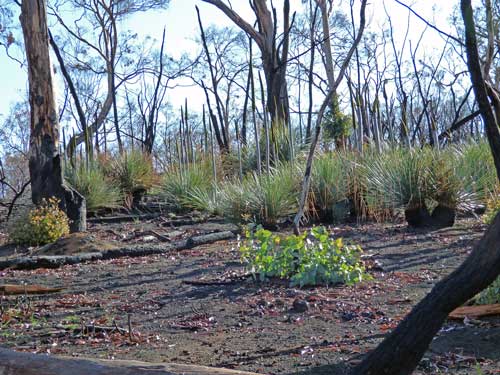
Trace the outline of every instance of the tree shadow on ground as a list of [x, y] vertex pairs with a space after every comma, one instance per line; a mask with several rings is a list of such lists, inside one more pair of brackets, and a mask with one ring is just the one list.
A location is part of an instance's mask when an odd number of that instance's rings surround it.
[[347, 363], [331, 364], [318, 366], [314, 367], [301, 371], [287, 374], [288, 375], [347, 375], [352, 367]]

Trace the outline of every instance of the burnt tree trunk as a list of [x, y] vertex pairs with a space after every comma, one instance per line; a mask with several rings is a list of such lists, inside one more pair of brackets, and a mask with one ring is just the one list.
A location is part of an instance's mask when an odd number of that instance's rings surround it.
[[[494, 281], [500, 273], [500, 214], [498, 214], [478, 244], [462, 265], [447, 277], [436, 285], [426, 297], [414, 307], [410, 313], [386, 339], [373, 351], [369, 354], [361, 364], [354, 368], [351, 374], [376, 375], [404, 375], [411, 374], [427, 349], [434, 336], [439, 330], [450, 312], [463, 304]], [[461, 0], [461, 10], [465, 26], [465, 42], [468, 67], [477, 102], [486, 128], [489, 142], [497, 170], [497, 175], [500, 179], [500, 132], [498, 126], [498, 119], [488, 100], [488, 84], [483, 76], [478, 51], [471, 0]], [[495, 108], [500, 108], [499, 101], [492, 100]]]
[[29, 166], [31, 181], [32, 199], [35, 204], [39, 204], [43, 198], [55, 197], [60, 200], [60, 206], [67, 214], [71, 221], [70, 228], [72, 232], [86, 230], [86, 217], [85, 200], [78, 192], [66, 185], [63, 178], [62, 161], [59, 151], [59, 126], [55, 100], [53, 76], [49, 53], [49, 42], [46, 11], [46, 0], [23, 0], [20, 19], [23, 31], [28, 67], [30, 111], [30, 139]]
[[470, 255], [458, 269], [436, 285], [433, 289], [421, 302], [416, 305], [410, 313], [386, 339], [358, 366], [350, 373], [358, 375], [404, 375], [411, 374], [430, 344], [434, 336], [439, 330], [451, 311], [460, 306], [494, 281], [500, 271], [500, 215], [497, 215], [493, 223]]
[[283, 1], [283, 30], [281, 40], [278, 40], [276, 10], [272, 5], [270, 10], [266, 0], [251, 0], [250, 5], [256, 17], [257, 28], [248, 23], [238, 14], [234, 11], [232, 7], [221, 0], [201, 0], [217, 7], [252, 39], [256, 42], [260, 50], [262, 57], [263, 68], [265, 75], [267, 95], [267, 109], [271, 117], [271, 125], [278, 124], [284, 125], [288, 123], [289, 119], [289, 105], [287, 87], [286, 74], [289, 52], [289, 42], [291, 25], [290, 14], [290, 4], [289, 0]]

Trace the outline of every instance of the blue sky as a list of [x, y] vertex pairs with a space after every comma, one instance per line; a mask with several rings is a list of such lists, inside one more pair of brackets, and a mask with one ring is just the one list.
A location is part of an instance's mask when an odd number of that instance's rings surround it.
[[[168, 53], [174, 57], [178, 56], [184, 52], [191, 52], [200, 48], [192, 41], [199, 32], [196, 18], [195, 5], [199, 6], [205, 25], [214, 24], [221, 26], [233, 25], [218, 9], [199, 0], [171, 0], [171, 4], [168, 10], [159, 12], [157, 11], [138, 14], [124, 21], [122, 25], [122, 29], [131, 29], [143, 35], [150, 35], [155, 38], [160, 39], [164, 25], [166, 29], [166, 48]], [[0, 116], [7, 114], [11, 103], [19, 101], [24, 93], [27, 86], [27, 77], [25, 69], [16, 62], [11, 60], [2, 52], [0, 58], [2, 83], [0, 87]], [[459, 2], [448, 0], [418, 0], [413, 2], [415, 9], [428, 19], [444, 29], [448, 29], [446, 18], [450, 15], [452, 6]], [[386, 0], [386, 4], [393, 19], [394, 26], [398, 30], [405, 30], [406, 24], [407, 11], [392, 0]], [[379, 29], [378, 25], [385, 22], [385, 14], [382, 7], [382, 0], [372, 0], [368, 10], [372, 28]], [[171, 92], [169, 96], [174, 106], [180, 105], [186, 96], [197, 97], [202, 101], [202, 96], [194, 94], [193, 88], [176, 88], [175, 93]], [[232, 4], [244, 18], [253, 23], [254, 18], [246, 0], [233, 0]], [[423, 44], [430, 49], [435, 48], [440, 39], [433, 31], [428, 31]], [[416, 18], [412, 18], [412, 29], [414, 36], [418, 35], [423, 26]], [[291, 0], [292, 10], [297, 10], [300, 6], [301, 0]], [[274, 1], [277, 6], [282, 1]]]

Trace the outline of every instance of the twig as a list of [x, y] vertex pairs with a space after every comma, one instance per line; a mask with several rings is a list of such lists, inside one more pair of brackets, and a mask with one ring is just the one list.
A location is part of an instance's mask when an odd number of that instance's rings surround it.
[[134, 341], [133, 337], [131, 321], [131, 314], [129, 313], [127, 314], [128, 324], [128, 333], [130, 341]]
[[121, 334], [124, 335], [128, 333], [129, 332], [125, 329], [117, 326], [116, 322], [115, 321], [113, 322], [114, 326], [106, 326], [88, 325], [82, 324], [81, 328], [79, 329], [75, 329], [74, 332], [76, 333], [80, 333], [85, 334], [86, 331], [87, 333], [91, 331], [95, 334], [97, 332], [114, 332], [116, 331]]

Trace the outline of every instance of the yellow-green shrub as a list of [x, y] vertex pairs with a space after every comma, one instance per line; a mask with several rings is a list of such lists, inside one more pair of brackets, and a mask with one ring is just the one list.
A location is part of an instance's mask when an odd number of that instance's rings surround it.
[[483, 217], [483, 220], [485, 224], [491, 224], [496, 215], [500, 210], [500, 197], [496, 196], [493, 197], [489, 199], [488, 200], [486, 206], [486, 211]]
[[16, 244], [37, 246], [53, 242], [65, 235], [69, 234], [69, 220], [66, 214], [58, 207], [59, 200], [52, 197], [47, 200], [43, 199], [40, 205], [20, 216], [12, 225], [9, 229], [9, 239]]

